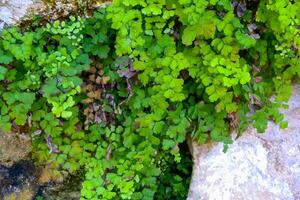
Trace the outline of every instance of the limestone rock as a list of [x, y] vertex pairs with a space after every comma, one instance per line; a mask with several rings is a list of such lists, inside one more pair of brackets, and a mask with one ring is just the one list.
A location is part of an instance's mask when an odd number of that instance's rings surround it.
[[18, 21], [26, 15], [28, 14], [28, 10], [35, 4], [38, 2], [34, 0], [0, 0], [0, 30], [2, 29], [4, 25], [9, 25], [17, 23]]
[[80, 13], [84, 12], [88, 13], [87, 10], [93, 10], [99, 7], [104, 7], [110, 3], [110, 1], [100, 0], [67, 0], [69, 1], [61, 0], [50, 1], [36, 0], [0, 0], [0, 32], [4, 26], [9, 26], [15, 24], [21, 23], [22, 21], [31, 20], [35, 15], [39, 16], [47, 21], [65, 18], [72, 14]]
[[238, 139], [230, 146], [227, 153], [222, 152], [223, 148], [223, 144], [203, 145], [200, 146], [195, 143], [192, 144], [193, 159], [194, 161], [192, 178], [188, 198], [188, 200], [286, 200], [300, 200], [300, 86], [296, 85], [292, 96], [289, 102], [289, 109], [284, 111], [286, 119], [289, 123], [289, 128], [282, 130], [270, 121], [268, 127], [264, 134], [258, 134], [254, 128], [250, 128]]

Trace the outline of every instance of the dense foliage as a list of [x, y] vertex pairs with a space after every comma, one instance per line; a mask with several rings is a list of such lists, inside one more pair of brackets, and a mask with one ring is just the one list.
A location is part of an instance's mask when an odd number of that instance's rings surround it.
[[0, 129], [5, 132], [13, 131], [31, 133], [33, 145], [33, 156], [41, 163], [51, 162], [58, 168], [74, 172], [84, 169], [85, 175], [82, 191], [82, 199], [185, 199], [188, 188], [191, 162], [183, 144], [190, 135], [201, 144], [210, 141], [223, 142], [225, 151], [232, 142], [229, 132], [233, 130], [240, 132], [253, 123], [259, 132], [264, 132], [268, 120], [275, 120], [283, 129], [288, 125], [278, 111], [290, 97], [292, 80], [300, 75], [300, 15], [300, 2], [284, 0], [239, 1], [219, 0], [114, 0], [112, 4], [105, 9], [101, 9], [88, 18], [72, 17], [66, 21], [56, 21], [45, 26], [24, 31], [14, 28], [3, 30], [0, 36]]

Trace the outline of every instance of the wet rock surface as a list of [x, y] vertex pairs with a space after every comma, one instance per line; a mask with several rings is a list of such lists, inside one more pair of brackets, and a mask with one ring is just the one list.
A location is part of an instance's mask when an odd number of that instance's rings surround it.
[[253, 128], [249, 128], [245, 133], [230, 146], [227, 153], [222, 152], [223, 148], [223, 144], [214, 144], [198, 146], [195, 142], [192, 146], [194, 164], [193, 167], [193, 173], [188, 198], [188, 200], [267, 200], [300, 200], [300, 85], [295, 85], [293, 95], [289, 102], [289, 109], [283, 111], [286, 119], [289, 123], [289, 128], [282, 130], [270, 121], [265, 134], [258, 134]]
[[0, 165], [0, 199], [8, 200], [11, 199], [18, 199], [31, 200], [33, 197], [35, 190], [34, 192], [33, 184], [35, 183], [36, 177], [36, 169], [32, 162], [30, 161], [21, 161], [17, 163], [10, 167], [5, 167], [7, 166]]
[[45, 167], [37, 167], [32, 160], [22, 160], [9, 167], [0, 164], [0, 200], [34, 200], [39, 198], [37, 197], [42, 197], [42, 199], [49, 200], [80, 200], [81, 181], [80, 176], [74, 175], [63, 177], [57, 177], [50, 171]]
[[51, 165], [45, 166], [38, 166], [30, 159], [31, 143], [30, 137], [25, 134], [9, 133], [5, 134], [0, 132], [0, 200], [32, 200], [39, 196], [44, 198], [46, 200], [79, 200], [80, 198], [81, 180], [75, 175], [70, 176], [66, 173], [58, 174], [51, 168]]

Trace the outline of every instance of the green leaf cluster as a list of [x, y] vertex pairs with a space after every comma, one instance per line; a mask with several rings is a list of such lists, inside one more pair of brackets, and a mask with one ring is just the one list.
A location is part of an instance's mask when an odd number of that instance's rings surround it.
[[[236, 7], [246, 1], [231, 2], [227, 0], [115, 0], [106, 8], [101, 8], [88, 18], [72, 17], [68, 20], [55, 22], [24, 32], [17, 28], [10, 28], [0, 33], [0, 129], [5, 132], [25, 130], [32, 134], [33, 156], [41, 163], [50, 162], [56, 166], [58, 170], [67, 170], [72, 173], [82, 170], [85, 174], [80, 199], [185, 199], [188, 189], [191, 161], [184, 146], [188, 136], [202, 144], [209, 142], [223, 142], [225, 151], [233, 141], [229, 133], [236, 130], [239, 134], [252, 123], [260, 133], [265, 131], [269, 120], [273, 120], [283, 128], [287, 127], [284, 116], [277, 111], [286, 104], [291, 94], [292, 81], [300, 77], [300, 33], [300, 2], [285, 0], [267, 0], [248, 2], [242, 14]], [[101, 93], [100, 98], [87, 105], [81, 101], [91, 94], [82, 93], [81, 87], [83, 83], [92, 83]], [[87, 108], [95, 119], [87, 129], [84, 122], [87, 116], [83, 114]], [[89, 69], [98, 69], [102, 69], [93, 73], [108, 78], [103, 81], [86, 74]]]

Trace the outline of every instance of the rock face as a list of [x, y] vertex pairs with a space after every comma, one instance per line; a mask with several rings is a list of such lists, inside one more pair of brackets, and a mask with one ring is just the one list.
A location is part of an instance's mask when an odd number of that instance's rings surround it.
[[4, 25], [9, 25], [17, 23], [18, 21], [28, 13], [29, 8], [31, 8], [34, 4], [38, 3], [36, 1], [32, 0], [0, 0], [0, 30], [2, 29]]
[[227, 153], [222, 152], [223, 148], [223, 144], [203, 145], [199, 146], [194, 142], [192, 146], [194, 164], [192, 178], [188, 198], [188, 200], [300, 200], [300, 85], [296, 85], [292, 96], [289, 103], [289, 109], [284, 111], [285, 117], [289, 124], [288, 129], [280, 130], [278, 126], [271, 122], [269, 122], [268, 128], [264, 134], [258, 134], [253, 128], [249, 128], [245, 133], [230, 146]]
[[13, 24], [16, 24], [22, 21], [27, 20], [31, 20], [34, 15], [37, 15], [45, 19], [50, 20], [54, 20], [62, 18], [67, 17], [72, 14], [80, 13], [84, 13], [88, 10], [92, 10], [100, 7], [104, 7], [110, 3], [110, 1], [100, 0], [57, 0], [53, 1], [35, 0], [0, 0], [0, 32], [4, 26], [9, 26]]

